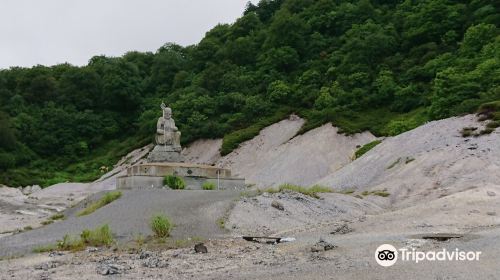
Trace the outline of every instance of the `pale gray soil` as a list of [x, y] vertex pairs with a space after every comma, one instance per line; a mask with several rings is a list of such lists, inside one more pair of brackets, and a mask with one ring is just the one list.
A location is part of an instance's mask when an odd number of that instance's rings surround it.
[[[235, 199], [239, 197], [239, 192], [229, 191], [179, 191], [155, 189], [149, 190], [124, 191], [121, 198], [87, 216], [75, 217], [75, 213], [79, 211], [79, 207], [66, 211], [68, 219], [36, 229], [6, 237], [0, 239], [0, 257], [30, 253], [35, 247], [45, 245], [54, 244], [66, 234], [78, 234], [85, 229], [92, 229], [104, 224], [109, 224], [112, 230], [118, 239], [131, 239], [140, 234], [147, 236], [152, 234], [149, 224], [151, 218], [154, 214], [162, 213], [170, 217], [175, 226], [172, 232], [172, 237], [177, 238], [197, 237], [210, 238], [223, 236], [226, 232], [219, 227], [217, 219], [224, 216]], [[89, 200], [94, 200], [100, 196], [97, 196]]]

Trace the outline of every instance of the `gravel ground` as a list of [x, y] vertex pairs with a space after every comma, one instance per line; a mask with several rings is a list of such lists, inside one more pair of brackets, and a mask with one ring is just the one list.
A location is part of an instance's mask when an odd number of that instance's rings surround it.
[[352, 196], [332, 193], [321, 193], [319, 199], [298, 193], [286, 191], [287, 192], [270, 194], [268, 193], [255, 197], [242, 198], [235, 206], [228, 217], [227, 226], [235, 235], [247, 235], [252, 234], [257, 236], [278, 234], [282, 235], [289, 235], [316, 226], [324, 224], [335, 224], [347, 221], [356, 221], [363, 218], [368, 214], [375, 214], [384, 211], [374, 204]]

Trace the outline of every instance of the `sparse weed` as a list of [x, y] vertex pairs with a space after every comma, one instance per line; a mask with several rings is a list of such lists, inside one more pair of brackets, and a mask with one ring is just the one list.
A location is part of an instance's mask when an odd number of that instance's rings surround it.
[[401, 160], [401, 158], [398, 158], [398, 159], [388, 166], [386, 169], [390, 169], [397, 165]]
[[170, 235], [170, 231], [172, 226], [167, 216], [160, 214], [156, 214], [158, 215], [154, 215], [151, 219], [151, 228], [157, 237], [162, 238], [167, 237]]
[[80, 236], [82, 241], [85, 245], [97, 247], [102, 246], [108, 246], [112, 244], [114, 240], [113, 237], [111, 230], [109, 226], [109, 225], [106, 224], [102, 226], [93, 230], [83, 230]]
[[214, 190], [216, 189], [216, 185], [212, 182], [209, 182], [207, 181], [203, 183], [202, 188], [204, 190]]
[[58, 249], [57, 245], [53, 244], [49, 244], [51, 245], [39, 246], [35, 247], [32, 251], [34, 253], [41, 253], [54, 251]]
[[58, 214], [55, 214], [48, 219], [55, 221], [56, 220], [60, 220], [65, 218], [65, 215], [61, 213], [56, 213]]
[[102, 198], [95, 202], [91, 204], [83, 210], [76, 215], [78, 216], [82, 216], [90, 214], [94, 212], [98, 209], [116, 200], [121, 197], [122, 193], [119, 191], [113, 191], [105, 194]]

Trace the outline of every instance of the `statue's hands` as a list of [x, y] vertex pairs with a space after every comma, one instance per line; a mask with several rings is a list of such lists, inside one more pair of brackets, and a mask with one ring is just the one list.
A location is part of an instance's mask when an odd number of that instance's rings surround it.
[[164, 133], [165, 132], [161, 129], [157, 129], [157, 134], [159, 134], [163, 135]]

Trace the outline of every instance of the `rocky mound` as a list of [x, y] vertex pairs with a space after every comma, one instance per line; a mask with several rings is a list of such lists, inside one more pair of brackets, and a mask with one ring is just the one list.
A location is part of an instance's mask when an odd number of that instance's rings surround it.
[[372, 203], [361, 199], [346, 195], [331, 193], [322, 193], [320, 199], [315, 198], [299, 193], [286, 191], [281, 193], [267, 193], [254, 197], [247, 197], [243, 198], [235, 205], [228, 218], [226, 225], [234, 234], [247, 235], [255, 235], [259, 236], [277, 234], [288, 234], [324, 224], [336, 224], [355, 221], [362, 219], [365, 215], [378, 213], [382, 209]]

